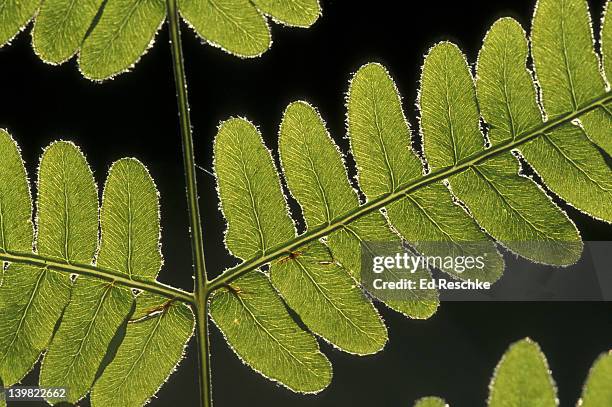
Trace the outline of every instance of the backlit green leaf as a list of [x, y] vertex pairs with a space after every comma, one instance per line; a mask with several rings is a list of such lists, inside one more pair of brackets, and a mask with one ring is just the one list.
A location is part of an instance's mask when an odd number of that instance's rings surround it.
[[[542, 97], [543, 105], [549, 117], [554, 117], [569, 111], [576, 111], [586, 103], [605, 93], [605, 82], [600, 71], [598, 58], [595, 52], [591, 20], [586, 0], [538, 0], [533, 20], [532, 35], [532, 52], [538, 81], [542, 89]], [[603, 106], [580, 117], [580, 121], [589, 138], [609, 154], [612, 154], [612, 138], [609, 133], [612, 126], [612, 112]]]
[[[133, 300], [132, 293], [124, 288], [85, 277], [78, 280], [74, 288], [71, 300], [59, 329], [46, 356], [40, 382], [56, 387], [61, 379], [71, 384], [70, 400], [74, 402], [86, 394], [93, 382], [110, 343], [119, 328], [131, 311]], [[122, 159], [112, 166], [105, 186], [101, 212], [101, 226], [102, 232], [100, 248], [96, 265], [132, 276], [155, 278], [161, 265], [161, 255], [159, 249], [159, 206], [156, 187], [144, 166], [135, 159]], [[74, 356], [66, 359], [65, 354]]]
[[0, 357], [0, 374], [3, 378], [6, 386], [10, 386], [18, 382], [30, 371], [49, 342], [58, 318], [69, 299], [70, 289], [70, 281], [67, 275], [26, 265], [16, 264], [11, 264], [5, 272], [4, 282], [0, 289]]
[[91, 396], [92, 406], [141, 406], [147, 403], [174, 370], [177, 364], [183, 357], [186, 343], [193, 333], [194, 321], [193, 314], [188, 306], [148, 293], [143, 293], [136, 298], [137, 306], [127, 325], [127, 331], [112, 362], [104, 369], [104, 373], [96, 382], [92, 390]]
[[34, 16], [42, 0], [0, 0], [0, 46], [1, 46], [7, 43], [21, 31]]
[[195, 30], [200, 36], [208, 42], [240, 57], [252, 57], [259, 56], [271, 46], [271, 37], [266, 20], [259, 12], [252, 3], [247, 0], [180, 0], [179, 7], [182, 16]]
[[133, 297], [131, 291], [121, 287], [116, 287], [110, 283], [88, 278], [78, 278], [73, 289], [69, 304], [65, 311], [59, 328], [43, 360], [40, 376], [40, 386], [45, 387], [69, 387], [68, 401], [74, 403], [85, 396], [94, 382], [97, 371], [118, 328], [129, 313], [133, 305]]
[[[579, 259], [582, 249], [576, 228], [566, 216], [531, 180], [518, 175], [519, 165], [515, 158], [508, 153], [481, 163], [474, 163], [468, 170], [449, 178], [450, 187], [456, 197], [463, 201], [477, 221], [490, 235], [515, 252], [534, 261], [552, 264], [573, 264]], [[484, 137], [480, 130], [480, 118], [473, 81], [466, 62], [460, 50], [452, 43], [440, 43], [433, 48], [426, 58], [421, 81], [420, 103], [422, 131], [426, 156], [432, 169], [456, 165], [484, 149]]]
[[79, 58], [80, 69], [86, 77], [96, 80], [102, 80], [129, 69], [134, 65], [152, 44], [156, 33], [165, 19], [166, 13], [165, 3], [161, 1], [119, 0], [113, 0], [107, 2], [97, 23], [83, 45]]
[[[301, 204], [306, 223], [310, 229], [327, 225], [335, 218], [359, 205], [357, 194], [350, 186], [342, 158], [337, 147], [330, 137], [320, 116], [311, 106], [304, 102], [295, 102], [286, 109], [280, 129], [279, 149], [284, 171], [290, 191]], [[330, 234], [326, 240], [333, 254], [333, 258], [345, 267], [355, 279], [360, 280], [362, 244], [366, 246], [371, 242], [400, 242], [399, 236], [392, 232], [384, 216], [379, 212], [374, 212]], [[429, 317], [437, 308], [436, 292], [432, 292], [429, 300], [413, 301], [385, 301], [390, 307], [411, 317], [424, 318]]]
[[114, 163], [110, 170], [104, 191], [101, 213], [101, 244], [97, 259], [97, 265], [107, 269], [122, 271], [131, 277], [136, 276], [154, 279], [159, 271], [162, 263], [160, 248], [160, 222], [158, 193], [153, 181], [145, 167], [138, 161], [134, 159], [123, 159]]
[[[215, 141], [215, 169], [218, 176], [220, 198], [223, 210], [228, 222], [226, 242], [230, 250], [245, 260], [256, 254], [264, 254], [275, 246], [295, 237], [294, 226], [288, 212], [274, 164], [255, 127], [244, 119], [232, 119], [223, 123]], [[343, 350], [354, 353], [372, 353], [381, 349], [386, 341], [386, 331], [376, 311], [363, 294], [348, 272], [335, 264], [326, 247], [319, 243], [301, 249], [272, 264], [270, 272], [274, 286], [310, 329]], [[249, 242], [243, 241], [251, 237]]]
[[258, 272], [252, 272], [233, 282], [230, 288], [218, 291], [211, 300], [211, 316], [224, 335], [230, 346], [243, 361], [263, 375], [284, 385], [293, 391], [307, 393], [316, 393], [328, 386], [332, 376], [331, 365], [325, 356], [319, 352], [318, 344], [312, 335], [302, 330], [288, 314], [284, 305], [270, 284], [268, 278]]
[[[39, 254], [71, 262], [91, 263], [97, 246], [98, 223], [97, 193], [91, 172], [82, 154], [73, 144], [58, 141], [45, 150], [39, 169], [38, 193], [37, 246]], [[0, 319], [0, 341], [4, 342], [0, 374], [9, 386], [22, 378], [33, 365], [50, 340], [56, 323], [69, 299], [70, 280], [68, 274], [58, 274], [47, 269], [39, 269], [29, 266], [11, 265], [5, 275], [1, 298], [3, 303], [0, 309], [12, 311], [2, 312]]]
[[315, 242], [291, 256], [276, 261], [271, 267], [271, 280], [273, 285], [281, 294], [289, 306], [298, 312], [302, 321], [312, 330], [342, 350], [361, 355], [376, 353], [383, 348], [387, 340], [387, 331], [372, 304], [366, 300], [356, 283], [346, 271], [335, 262], [328, 248], [319, 242]]
[[[520, 134], [527, 132], [542, 123], [540, 111], [536, 101], [536, 95], [532, 77], [526, 67], [528, 52], [528, 45], [523, 30], [517, 22], [511, 19], [501, 19], [493, 25], [486, 37], [478, 61], [477, 85], [479, 104], [483, 117], [490, 126], [489, 138], [494, 145], [513, 139]], [[612, 221], [612, 209], [608, 203], [612, 198], [612, 171], [600, 152], [587, 138], [580, 128], [567, 124], [519, 147], [521, 153], [544, 181], [549, 188], [571, 204], [593, 216]]]
[[[386, 70], [379, 64], [370, 64], [361, 68], [352, 79], [348, 102], [348, 124], [352, 151], [356, 161], [359, 177], [359, 185], [369, 200], [396, 190], [402, 185], [422, 176], [421, 163], [410, 147], [410, 130], [404, 116], [396, 87]], [[433, 183], [410, 193], [387, 207], [387, 215], [391, 223], [406, 240], [426, 255], [445, 255], [450, 253], [438, 253], [443, 247], [429, 243], [448, 241], [458, 243], [481, 242], [473, 256], [486, 256], [485, 274], [477, 276], [467, 272], [460, 277], [476, 277], [493, 282], [500, 276], [503, 269], [503, 260], [493, 245], [464, 210], [452, 202], [451, 195], [441, 183]]]
[[608, 353], [600, 356], [595, 362], [590, 371], [584, 387], [581, 399], [577, 406], [586, 407], [596, 407], [612, 405], [612, 388], [610, 384], [612, 380], [612, 353]]
[[252, 0], [260, 11], [273, 17], [274, 19], [291, 26], [308, 27], [316, 21], [321, 12], [320, 6], [318, 0], [287, 0], [283, 1], [273, 0]]
[[443, 399], [436, 397], [424, 397], [426, 398], [422, 398], [416, 402], [414, 407], [448, 407], [448, 405]]
[[33, 31], [33, 46], [38, 55], [45, 61], [56, 64], [66, 61], [78, 51], [100, 8], [105, 0], [44, 0], [36, 19]]
[[[0, 251], [32, 251], [33, 237], [32, 212], [32, 205], [29, 187], [25, 169], [17, 144], [5, 130], [0, 129], [0, 155], [2, 159], [2, 171], [0, 171]], [[0, 277], [0, 286], [2, 279]]]
[[92, 262], [98, 243], [98, 201], [97, 190], [92, 173], [84, 157], [77, 147], [68, 142], [57, 142], [50, 145], [46, 150], [41, 160], [38, 177], [38, 199], [37, 224], [38, 228], [37, 245], [38, 252], [43, 255], [63, 260], [87, 264]]
[[553, 407], [558, 405], [555, 386], [548, 367], [546, 359], [537, 344], [529, 339], [524, 339], [510, 346], [497, 366], [490, 385], [490, 393], [488, 403], [488, 407]]

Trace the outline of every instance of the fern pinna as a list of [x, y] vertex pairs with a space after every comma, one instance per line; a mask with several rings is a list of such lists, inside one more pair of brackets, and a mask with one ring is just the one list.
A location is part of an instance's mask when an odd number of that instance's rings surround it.
[[[39, 169], [34, 231], [30, 189], [17, 145], [7, 133], [1, 133], [2, 171], [0, 175], [0, 258], [4, 263], [0, 295], [0, 377], [6, 387], [19, 382], [43, 353], [40, 385], [70, 387], [69, 401], [76, 402], [90, 392], [93, 405], [145, 405], [182, 358], [183, 347], [192, 334], [195, 314], [207, 309], [233, 350], [256, 371], [296, 392], [315, 393], [329, 385], [332, 375], [331, 364], [319, 350], [315, 335], [344, 351], [362, 356], [380, 351], [387, 341], [387, 330], [371, 300], [361, 292], [358, 281], [362, 249], [371, 241], [406, 242], [421, 254], [438, 254], [436, 242], [476, 243], [487, 252], [487, 267], [478, 275], [448, 273], [460, 278], [475, 277], [493, 282], [501, 276], [504, 264], [495, 242], [528, 260], [559, 266], [573, 264], [581, 257], [582, 243], [576, 227], [537, 182], [520, 174], [519, 156], [534, 169], [549, 192], [594, 217], [611, 223], [612, 172], [608, 162], [611, 152], [612, 96], [608, 79], [612, 77], [612, 21], [603, 20], [598, 56], [594, 43], [587, 3], [583, 0], [539, 0], [533, 21], [530, 45], [521, 26], [513, 19], [500, 19], [486, 35], [474, 76], [461, 50], [447, 41], [432, 47], [424, 62], [419, 96], [421, 153], [411, 150], [411, 135], [393, 79], [381, 64], [365, 64], [351, 79], [347, 100], [348, 135], [359, 178], [350, 183], [342, 154], [334, 143], [316, 109], [305, 102], [293, 102], [285, 111], [280, 128], [279, 157], [288, 190], [300, 205], [308, 231], [298, 235], [284, 195], [279, 173], [255, 126], [242, 117], [223, 121], [214, 143], [214, 160], [222, 209], [228, 223], [227, 249], [244, 261], [203, 285], [203, 297], [166, 286], [154, 280], [161, 265], [157, 191], [146, 169], [137, 160], [125, 159], [113, 165], [106, 181], [99, 215], [96, 184], [82, 154], [71, 144], [58, 141], [45, 150]], [[410, 301], [382, 301], [391, 308], [411, 318], [428, 318], [438, 307], [437, 292], [431, 290]], [[206, 342], [206, 331], [198, 332], [199, 340]], [[526, 63], [533, 58], [533, 74]]]
[[[554, 407], [559, 405], [555, 383], [545, 355], [542, 352], [538, 344], [528, 337], [511, 345], [501, 358], [495, 370], [489, 386], [489, 396], [486, 406], [493, 407], [523, 406]], [[612, 405], [612, 389], [609, 384], [612, 376], [612, 352], [600, 354], [593, 364], [584, 383], [581, 397], [575, 404], [579, 407], [600, 407]], [[436, 397], [426, 397], [419, 399], [413, 407], [450, 407], [443, 399]]]

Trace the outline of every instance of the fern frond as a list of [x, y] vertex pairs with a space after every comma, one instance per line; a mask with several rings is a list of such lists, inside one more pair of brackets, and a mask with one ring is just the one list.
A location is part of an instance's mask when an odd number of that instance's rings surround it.
[[[96, 382], [96, 398], [93, 405], [107, 405], [108, 400], [117, 401], [116, 405], [142, 405], [157, 391], [181, 359], [186, 341], [192, 336], [194, 319], [190, 308], [177, 300], [192, 302], [191, 295], [155, 282], [161, 264], [158, 192], [146, 168], [136, 159], [121, 159], [111, 167], [104, 190], [101, 211], [98, 206], [98, 193], [93, 176], [84, 156], [76, 146], [67, 142], [54, 142], [44, 152], [38, 170], [36, 235], [32, 223], [32, 207], [27, 177], [17, 145], [3, 129], [0, 133], [0, 151], [5, 158], [0, 184], [0, 260], [6, 261], [0, 295], [0, 374], [7, 386], [17, 383], [34, 365], [45, 350], [39, 381], [43, 387], [69, 387], [68, 401], [75, 403], [86, 395]], [[128, 386], [114, 382], [117, 377], [129, 379]], [[152, 347], [166, 345], [163, 357]], [[133, 287], [145, 291], [136, 296]], [[109, 364], [105, 361], [109, 354], [113, 356]]]
[[[297, 237], [274, 162], [255, 126], [245, 119], [233, 118], [221, 124], [215, 143], [215, 168], [222, 211], [228, 222], [226, 244], [231, 253], [245, 261], [214, 279], [208, 287], [214, 292], [210, 312], [236, 353], [257, 370], [277, 380], [290, 379], [300, 362], [272, 365], [262, 355], [253, 352], [262, 339], [250, 340], [249, 326], [241, 338], [227, 320], [241, 321], [248, 309], [253, 319], [270, 320], [270, 308], [260, 313], [245, 305], [244, 300], [255, 301], [259, 293], [240, 289], [249, 272], [268, 266], [273, 291], [266, 290], [266, 296], [280, 296], [310, 330], [348, 353], [375, 353], [374, 338], [382, 338], [381, 329], [373, 317], [367, 324], [363, 316], [372, 315], [368, 297], [356, 293], [361, 265], [361, 250], [367, 250], [367, 242], [384, 240], [399, 245], [405, 242], [422, 255], [486, 255], [486, 269], [453, 277], [496, 281], [503, 272], [503, 260], [496, 247], [496, 243], [531, 261], [557, 266], [572, 265], [581, 257], [583, 244], [574, 224], [545, 191], [545, 187], [573, 206], [599, 219], [612, 223], [612, 170], [608, 163], [612, 94], [600, 68], [590, 28], [590, 17], [584, 0], [564, 0], [561, 8], [552, 0], [540, 0], [534, 17], [531, 47], [541, 94], [536, 95], [537, 84], [528, 66], [529, 44], [521, 25], [507, 17], [496, 22], [487, 34], [478, 58], [475, 77], [459, 47], [445, 41], [434, 46], [425, 58], [418, 100], [422, 157], [411, 149], [411, 131], [402, 109], [400, 95], [389, 73], [381, 64], [365, 64], [351, 79], [347, 100], [348, 136], [358, 175], [357, 184], [367, 199], [362, 205], [348, 178], [342, 154], [330, 137], [317, 110], [305, 102], [293, 102], [285, 111], [280, 128], [279, 155], [288, 190], [301, 206], [307, 230]], [[411, 317], [424, 319], [436, 311], [437, 292], [428, 292], [404, 302], [383, 300], [388, 306]], [[601, 29], [604, 67], [612, 56], [609, 17]], [[542, 185], [521, 173], [520, 156], [540, 175]], [[362, 319], [350, 318], [360, 301]], [[319, 354], [316, 348], [308, 349], [313, 358]], [[312, 374], [312, 385], [323, 383]], [[577, 70], [578, 61], [589, 66]], [[215, 298], [223, 298], [223, 310]], [[450, 242], [442, 251], [440, 242]], [[325, 329], [334, 325], [334, 335]]]
[[[76, 1], [58, 0], [5, 0], [0, 5], [0, 47], [7, 44], [33, 19], [33, 47], [37, 55], [44, 61], [51, 64], [61, 64], [78, 54], [79, 68], [85, 77], [94, 80], [104, 80], [131, 69], [153, 44], [156, 35], [166, 18], [166, 5], [164, 1], [115, 0], [80, 0]], [[271, 45], [271, 38], [268, 17], [280, 24], [296, 27], [310, 27], [320, 16], [321, 10], [318, 0], [286, 0], [281, 2], [266, 0], [243, 1], [193, 0], [179, 0], [179, 10], [184, 19], [204, 41], [240, 57], [256, 57], [268, 50]]]
[[[528, 338], [526, 338], [511, 345], [504, 354], [496, 367], [489, 386], [489, 396], [487, 404], [490, 407], [506, 407], [515, 406], [538, 407], [555, 407], [559, 405], [556, 387], [545, 356], [537, 343]], [[599, 356], [592, 366], [584, 385], [581, 398], [577, 401], [576, 406], [587, 407], [600, 407], [612, 405], [612, 390], [609, 384], [612, 379], [612, 353], [608, 352]], [[414, 407], [448, 407], [444, 400], [436, 397], [427, 397], [417, 401]]]

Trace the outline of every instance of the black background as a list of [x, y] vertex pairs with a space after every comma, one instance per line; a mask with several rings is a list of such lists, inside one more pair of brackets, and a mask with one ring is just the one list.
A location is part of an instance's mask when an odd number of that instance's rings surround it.
[[[304, 99], [318, 107], [335, 139], [346, 152], [344, 96], [351, 73], [368, 61], [380, 61], [388, 67], [404, 97], [404, 107], [413, 129], [417, 126], [414, 102], [423, 54], [436, 42], [443, 39], [455, 40], [474, 62], [485, 31], [499, 16], [514, 15], [525, 27], [529, 26], [534, 1], [384, 1], [325, 1], [322, 18], [309, 30], [272, 26], [274, 45], [261, 59], [241, 60], [205, 45], [184, 26], [183, 35], [198, 164], [210, 169], [212, 141], [219, 121], [236, 114], [247, 117], [259, 126], [269, 147], [276, 150], [276, 134], [282, 111], [291, 100]], [[410, 406], [418, 396], [441, 395], [453, 406], [484, 406], [489, 378], [499, 358], [510, 343], [527, 336], [539, 342], [546, 353], [557, 384], [562, 405], [575, 405], [590, 365], [600, 353], [612, 348], [612, 307], [607, 303], [444, 303], [429, 321], [411, 321], [380, 307], [388, 326], [390, 340], [384, 351], [369, 357], [353, 357], [321, 344], [334, 366], [333, 384], [319, 395], [296, 395], [264, 379], [242, 364], [227, 347], [216, 327], [211, 331], [213, 383], [216, 406]], [[165, 25], [152, 48], [133, 71], [101, 85], [84, 80], [78, 73], [74, 59], [60, 67], [47, 66], [32, 53], [29, 30], [0, 51], [0, 126], [8, 129], [19, 143], [32, 178], [43, 147], [55, 139], [73, 140], [85, 151], [100, 186], [111, 163], [124, 156], [136, 156], [148, 166], [161, 192], [164, 264], [160, 280], [190, 290], [192, 286], [190, 252], [175, 99], [167, 32]], [[224, 222], [219, 211], [213, 178], [202, 171], [199, 181], [208, 267], [213, 275], [237, 263], [223, 247]], [[187, 356], [151, 405], [197, 406], [198, 397], [195, 346], [191, 341]], [[610, 240], [612, 228], [566, 207], [586, 240]], [[600, 16], [604, 0], [589, 1], [595, 15]], [[36, 383], [37, 370], [28, 375], [27, 382]]]

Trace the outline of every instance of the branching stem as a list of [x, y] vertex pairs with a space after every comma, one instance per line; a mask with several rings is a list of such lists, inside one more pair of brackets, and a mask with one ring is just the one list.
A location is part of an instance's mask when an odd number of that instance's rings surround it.
[[180, 300], [191, 305], [195, 302], [192, 294], [170, 286], [165, 285], [156, 281], [147, 280], [136, 277], [129, 278], [126, 274], [92, 265], [72, 263], [68, 263], [31, 253], [5, 252], [0, 252], [0, 261], [5, 261], [11, 263], [27, 264], [43, 268], [47, 268], [54, 271], [88, 276], [97, 278], [124, 286], [145, 291], [167, 297], [167, 298]]
[[198, 201], [198, 195], [196, 177], [196, 168], [188, 100], [186, 77], [182, 49], [179, 14], [176, 0], [167, 0], [168, 23], [174, 75], [183, 152], [183, 158], [191, 234], [191, 242], [195, 273], [194, 300], [195, 298], [194, 310], [196, 317], [196, 330], [199, 349], [199, 369], [201, 400], [201, 407], [208, 407], [212, 406], [210, 371], [209, 363], [210, 359], [208, 331], [208, 285], [205, 262], [202, 227]]

